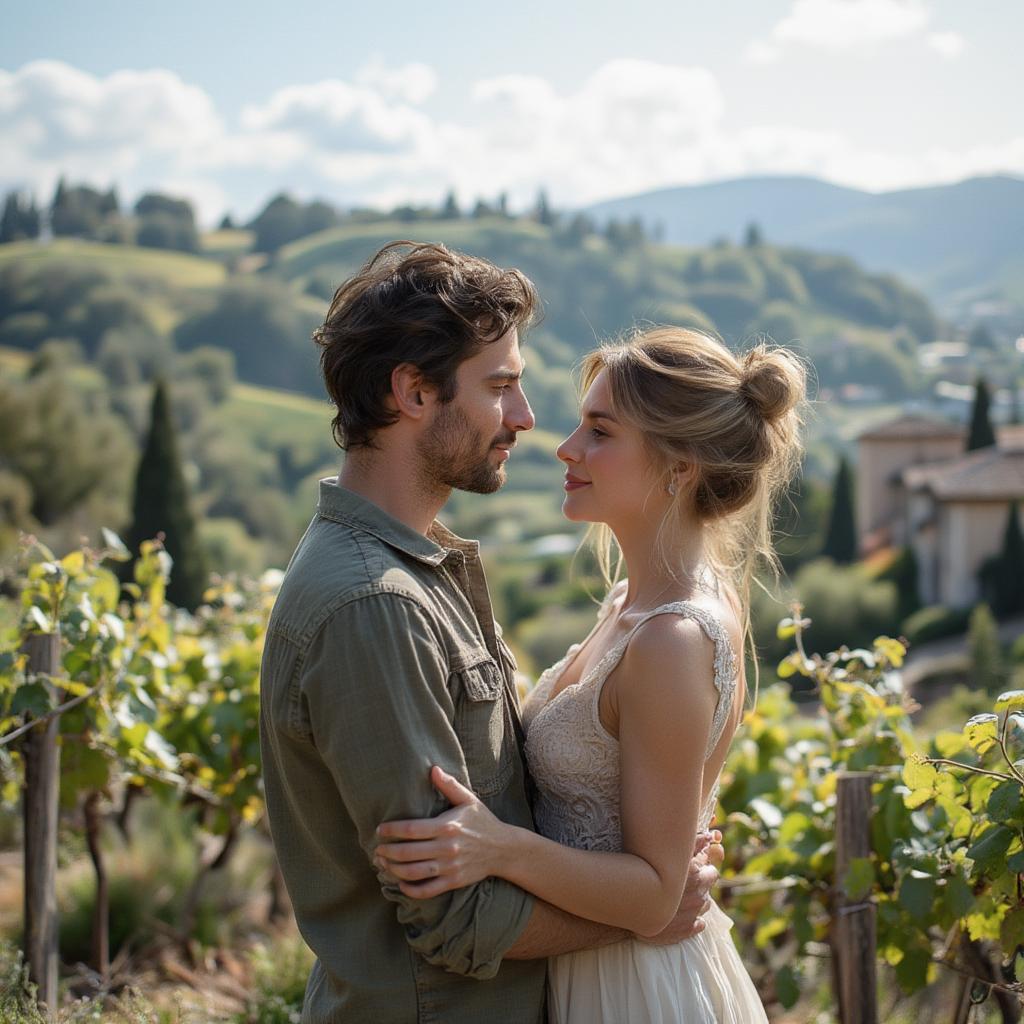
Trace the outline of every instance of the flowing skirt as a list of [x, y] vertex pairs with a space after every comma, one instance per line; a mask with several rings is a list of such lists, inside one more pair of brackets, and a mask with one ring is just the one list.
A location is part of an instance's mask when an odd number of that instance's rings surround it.
[[548, 959], [548, 1002], [549, 1024], [766, 1024], [767, 1018], [754, 986], [731, 940], [731, 920], [714, 902], [705, 917], [708, 926], [700, 934], [675, 945], [658, 946], [638, 940], [629, 940], [591, 950], [584, 950]]

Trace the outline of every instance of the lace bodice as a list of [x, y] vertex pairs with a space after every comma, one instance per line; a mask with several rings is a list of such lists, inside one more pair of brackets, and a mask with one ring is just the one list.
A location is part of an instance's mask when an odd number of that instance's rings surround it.
[[[618, 663], [635, 631], [652, 616], [671, 613], [695, 619], [715, 645], [714, 679], [719, 695], [705, 757], [709, 756], [720, 740], [731, 710], [737, 684], [738, 664], [728, 633], [720, 621], [706, 609], [686, 601], [668, 603], [650, 611], [578, 681], [551, 697], [551, 692], [560, 675], [581, 645], [573, 644], [562, 659], [544, 672], [524, 703], [523, 718], [527, 732], [525, 751], [538, 793], [533, 812], [540, 834], [575, 848], [615, 851], [621, 850], [619, 742], [606, 731], [599, 718], [599, 697], [605, 681]], [[717, 777], [701, 809], [698, 830], [707, 828], [713, 816], [719, 786]], [[600, 610], [598, 621], [606, 617], [613, 603], [611, 593]]]

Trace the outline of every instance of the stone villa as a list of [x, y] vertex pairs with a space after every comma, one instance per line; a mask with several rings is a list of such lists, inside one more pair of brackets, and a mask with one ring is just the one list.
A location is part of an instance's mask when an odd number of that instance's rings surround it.
[[920, 599], [925, 603], [965, 608], [980, 599], [978, 572], [984, 561], [1001, 549], [1009, 508], [1014, 499], [1024, 504], [1024, 426], [998, 427], [996, 446], [964, 454], [966, 426], [910, 413], [864, 433], [857, 438], [856, 497], [859, 547], [866, 554], [886, 545], [911, 546], [917, 559]]

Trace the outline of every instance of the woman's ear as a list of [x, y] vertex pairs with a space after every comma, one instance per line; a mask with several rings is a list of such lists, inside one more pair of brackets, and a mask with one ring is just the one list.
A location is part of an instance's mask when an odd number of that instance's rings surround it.
[[410, 363], [402, 363], [395, 367], [391, 375], [391, 392], [389, 398], [394, 409], [402, 415], [414, 420], [422, 420], [434, 403], [436, 396], [436, 386], [426, 382], [420, 369]]
[[670, 470], [669, 493], [674, 494], [691, 489], [695, 484], [697, 477], [697, 463], [690, 461], [679, 461]]

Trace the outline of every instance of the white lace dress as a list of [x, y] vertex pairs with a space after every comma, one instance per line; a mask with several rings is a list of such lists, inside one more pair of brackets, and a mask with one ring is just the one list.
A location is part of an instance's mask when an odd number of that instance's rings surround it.
[[[543, 673], [523, 705], [527, 759], [538, 790], [535, 813], [538, 832], [563, 844], [581, 849], [621, 851], [619, 745], [599, 721], [598, 700], [605, 680], [620, 660], [633, 633], [648, 617], [671, 613], [695, 619], [715, 645], [715, 684], [720, 693], [706, 754], [713, 752], [728, 720], [737, 684], [737, 661], [728, 635], [721, 622], [705, 609], [688, 602], [676, 602], [653, 609], [579, 681], [550, 698], [556, 680], [581, 645], [573, 645], [562, 660]], [[707, 928], [698, 935], [674, 945], [658, 946], [636, 939], [550, 958], [548, 974], [549, 1024], [745, 1024], [768, 1021], [762, 1005], [731, 939], [732, 920], [714, 903], [705, 917]], [[717, 778], [702, 808], [698, 829], [708, 828], [717, 803]], [[611, 601], [606, 600], [598, 619], [606, 615]], [[690, 850], [680, 850], [680, 856], [689, 858]]]

